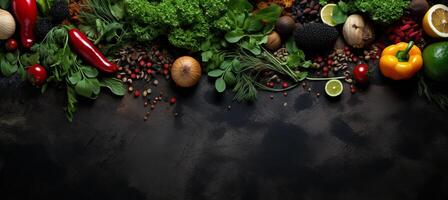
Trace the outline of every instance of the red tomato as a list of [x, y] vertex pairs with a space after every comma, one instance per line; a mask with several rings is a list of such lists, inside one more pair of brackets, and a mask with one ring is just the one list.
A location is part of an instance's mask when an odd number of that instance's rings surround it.
[[365, 84], [369, 82], [369, 75], [368, 77], [369, 70], [369, 66], [366, 64], [360, 64], [356, 66], [355, 67], [353, 71], [353, 75], [356, 82], [360, 84]]
[[31, 82], [33, 84], [37, 86], [41, 86], [45, 83], [47, 78], [47, 74], [46, 69], [42, 66], [38, 64], [34, 64], [36, 65], [31, 66], [27, 69], [28, 77], [28, 78]]
[[18, 46], [18, 44], [16, 40], [12, 38], [11, 38], [7, 40], [6, 45], [6, 49], [9, 51], [13, 51], [17, 50]]

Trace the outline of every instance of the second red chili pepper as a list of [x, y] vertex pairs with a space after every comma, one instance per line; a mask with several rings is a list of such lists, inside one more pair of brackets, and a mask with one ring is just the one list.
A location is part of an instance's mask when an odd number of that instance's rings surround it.
[[87, 36], [77, 29], [73, 28], [73, 29], [69, 30], [69, 40], [72, 47], [75, 52], [82, 57], [83, 60], [94, 67], [103, 72], [109, 73], [113, 73], [118, 70], [118, 66], [108, 61], [105, 57], [93, 43], [89, 40]]
[[13, 12], [14, 12], [16, 19], [18, 22], [20, 26], [20, 33], [21, 41], [22, 45], [26, 48], [31, 48], [33, 45], [35, 41], [35, 36], [34, 31], [37, 18], [37, 9], [36, 0], [12, 0], [11, 3]]

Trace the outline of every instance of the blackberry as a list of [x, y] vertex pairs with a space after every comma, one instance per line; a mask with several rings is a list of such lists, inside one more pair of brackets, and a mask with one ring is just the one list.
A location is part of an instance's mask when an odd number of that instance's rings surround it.
[[49, 13], [55, 23], [59, 23], [68, 18], [69, 16], [69, 9], [68, 2], [65, 0], [56, 0], [51, 7]]
[[313, 22], [319, 22], [321, 21], [320, 17], [320, 13], [321, 5], [319, 4], [319, 0], [295, 0], [292, 9], [292, 16], [295, 21], [302, 24]]

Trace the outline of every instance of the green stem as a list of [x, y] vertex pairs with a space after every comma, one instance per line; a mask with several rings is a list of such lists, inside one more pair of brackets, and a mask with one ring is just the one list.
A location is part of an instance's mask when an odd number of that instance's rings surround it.
[[401, 62], [407, 62], [409, 59], [409, 53], [412, 48], [414, 44], [414, 41], [410, 41], [408, 45], [405, 50], [399, 51], [397, 52], [396, 56], [399, 60]]
[[340, 76], [342, 77], [337, 77], [321, 78], [316, 78], [308, 77], [305, 79], [312, 81], [321, 81], [336, 80], [343, 79], [347, 78], [344, 76]]

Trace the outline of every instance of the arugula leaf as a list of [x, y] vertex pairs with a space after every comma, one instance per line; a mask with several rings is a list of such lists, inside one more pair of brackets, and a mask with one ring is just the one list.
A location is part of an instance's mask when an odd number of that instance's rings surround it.
[[106, 79], [102, 79], [100, 82], [101, 87], [105, 87], [109, 88], [112, 93], [118, 96], [123, 96], [125, 95], [127, 90], [126, 89], [125, 85], [123, 84], [121, 80], [114, 78], [104, 78]]

